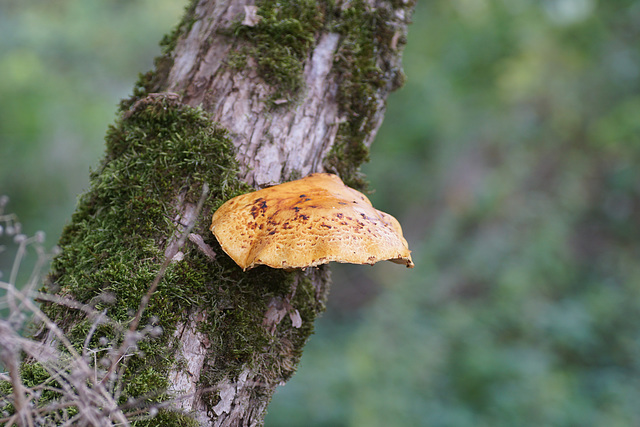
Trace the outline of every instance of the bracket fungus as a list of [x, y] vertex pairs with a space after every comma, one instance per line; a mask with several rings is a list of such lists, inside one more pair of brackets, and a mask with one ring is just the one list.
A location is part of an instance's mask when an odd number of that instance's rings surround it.
[[317, 266], [332, 261], [357, 264], [374, 264], [382, 259], [405, 265], [410, 268], [414, 267], [407, 244], [398, 221], [392, 216], [375, 209], [366, 196], [344, 184], [338, 176], [325, 173], [315, 173], [301, 179], [270, 187], [236, 197], [226, 202], [214, 213], [210, 229], [226, 253], [244, 270], [262, 264], [275, 268], [293, 269]]

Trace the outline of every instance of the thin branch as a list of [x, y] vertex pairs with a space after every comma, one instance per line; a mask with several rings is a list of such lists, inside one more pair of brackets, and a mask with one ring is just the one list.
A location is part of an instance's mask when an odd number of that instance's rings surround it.
[[24, 235], [16, 235], [14, 239], [18, 244], [18, 249], [16, 254], [14, 260], [10, 275], [9, 283], [13, 284], [15, 285], [18, 273], [21, 263], [26, 251], [26, 246], [31, 242], [33, 238], [28, 238]]
[[[26, 390], [21, 380], [21, 376], [19, 370], [19, 349], [16, 348], [16, 342], [11, 343], [4, 342], [3, 348], [0, 352], [0, 359], [8, 369], [13, 389], [13, 403], [16, 411], [17, 421], [20, 426], [34, 426], [34, 422], [28, 409], [28, 405], [26, 395]], [[4, 336], [12, 332], [3, 330], [5, 326], [9, 328], [3, 321], [0, 325], [0, 330]]]
[[52, 331], [74, 358], [80, 358], [80, 355], [76, 351], [73, 346], [64, 334], [55, 323], [48, 318], [31, 300], [31, 299], [18, 290], [10, 283], [0, 282], [0, 287], [7, 289], [7, 294], [13, 296], [17, 296], [20, 301], [29, 310], [40, 320], [45, 324], [46, 328]]

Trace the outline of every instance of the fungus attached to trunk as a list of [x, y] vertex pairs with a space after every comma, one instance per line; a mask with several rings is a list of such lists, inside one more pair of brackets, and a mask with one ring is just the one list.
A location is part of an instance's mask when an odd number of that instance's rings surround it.
[[367, 197], [355, 190], [344, 185], [338, 176], [324, 173], [316, 173], [299, 180], [289, 182], [242, 195], [229, 200], [214, 213], [210, 229], [216, 237], [222, 248], [240, 267], [246, 270], [262, 264], [275, 268], [302, 268], [316, 266], [332, 261], [357, 264], [373, 264], [382, 260], [388, 260], [405, 265], [411, 269], [414, 265], [399, 223], [394, 217], [373, 208]]

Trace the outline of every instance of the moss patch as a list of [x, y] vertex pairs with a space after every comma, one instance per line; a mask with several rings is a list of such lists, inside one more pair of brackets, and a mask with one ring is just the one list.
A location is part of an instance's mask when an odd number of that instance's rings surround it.
[[[261, 21], [253, 27], [236, 23], [229, 34], [235, 36], [239, 41], [227, 59], [228, 66], [239, 71], [249, 65], [249, 57], [256, 61], [259, 75], [277, 90], [271, 100], [282, 98], [291, 99], [299, 96], [303, 87], [303, 68], [320, 30], [339, 33], [342, 37], [336, 54], [334, 67], [339, 84], [338, 97], [339, 108], [346, 121], [340, 125], [338, 135], [332, 150], [323, 161], [326, 170], [339, 174], [347, 185], [363, 190], [367, 187], [359, 170], [361, 164], [369, 160], [369, 150], [364, 141], [376, 124], [375, 116], [383, 102], [380, 90], [388, 84], [389, 76], [393, 76], [395, 88], [402, 86], [402, 70], [382, 70], [379, 65], [383, 51], [391, 49], [395, 32], [390, 23], [392, 19], [390, 10], [383, 8], [372, 9], [364, 0], [355, 0], [343, 9], [331, 2], [262, 0], [256, 3]], [[407, 41], [401, 36], [395, 43], [399, 46]], [[412, 6], [398, 3], [398, 7], [407, 8]]]
[[227, 59], [228, 65], [235, 69], [245, 68], [249, 57], [256, 61], [258, 74], [269, 84], [275, 88], [273, 100], [283, 98], [294, 99], [303, 85], [303, 65], [315, 43], [315, 35], [324, 25], [325, 15], [321, 2], [310, 0], [292, 1], [262, 0], [255, 3], [261, 20], [254, 26], [243, 25], [239, 22], [232, 27], [232, 34], [239, 41]]
[[[203, 111], [182, 104], [169, 96], [151, 96], [138, 102], [107, 132], [107, 155], [98, 170], [92, 173], [90, 191], [83, 196], [69, 226], [65, 228], [60, 243], [63, 251], [54, 261], [49, 285], [44, 290], [69, 297], [105, 310], [111, 319], [126, 328], [163, 262], [166, 238], [175, 234], [180, 228], [173, 220], [177, 214], [175, 203], [180, 198], [193, 203], [198, 201], [204, 182], [210, 186], [211, 192], [193, 232], [200, 234], [219, 256], [213, 262], [189, 242], [182, 249], [185, 259], [171, 264], [144, 314], [141, 326], [158, 327], [163, 331], [157, 336], [149, 334], [132, 351], [122, 378], [124, 386], [121, 400], [144, 397], [149, 404], [167, 399], [167, 371], [178, 362], [179, 348], [173, 337], [177, 324], [195, 311], [204, 311], [207, 321], [200, 324], [210, 343], [210, 356], [201, 377], [205, 384], [214, 384], [225, 376], [233, 376], [243, 369], [280, 358], [280, 336], [268, 334], [262, 324], [268, 301], [275, 296], [283, 297], [289, 292], [296, 273], [264, 268], [244, 272], [222, 251], [209, 231], [210, 214], [226, 200], [250, 189], [237, 179], [237, 166], [232, 145], [225, 130], [215, 126]], [[76, 345], [83, 346], [90, 324], [82, 315], [56, 305], [46, 304], [44, 311], [65, 330]], [[312, 330], [313, 320], [322, 307], [308, 299], [296, 298], [305, 327], [288, 333], [292, 346], [301, 348]], [[118, 346], [121, 338], [115, 329], [107, 325], [99, 328], [90, 343], [95, 346]], [[265, 372], [266, 377], [291, 376], [294, 364], [285, 368], [279, 366]]]
[[[337, 71], [339, 84], [338, 101], [341, 113], [347, 119], [340, 126], [333, 148], [324, 160], [324, 165], [327, 170], [339, 174], [347, 185], [364, 191], [367, 185], [359, 171], [361, 164], [369, 160], [369, 150], [365, 143], [365, 139], [372, 131], [376, 123], [374, 119], [383, 102], [380, 91], [388, 83], [386, 73], [378, 64], [384, 49], [390, 49], [395, 31], [390, 25], [391, 17], [387, 9], [381, 8], [373, 10], [362, 0], [356, 0], [351, 3], [349, 7], [342, 10], [336, 9], [331, 30], [338, 33], [342, 36], [335, 58], [335, 67]], [[394, 70], [395, 74], [402, 75], [401, 70]]]
[[[234, 70], [241, 70], [250, 65], [255, 66], [262, 79], [275, 89], [269, 101], [284, 99], [296, 101], [304, 90], [303, 69], [321, 31], [337, 32], [342, 36], [334, 60], [334, 69], [339, 83], [338, 100], [340, 111], [345, 120], [340, 126], [334, 146], [324, 160], [324, 169], [339, 175], [347, 185], [365, 191], [367, 184], [359, 170], [361, 165], [369, 160], [369, 150], [364, 141], [376, 124], [375, 116], [384, 101], [380, 92], [391, 78], [395, 89], [403, 85], [403, 70], [384, 70], [380, 68], [380, 58], [389, 53], [396, 30], [391, 26], [393, 9], [378, 8], [373, 10], [364, 0], [355, 0], [345, 8], [337, 7], [333, 1], [318, 2], [310, 0], [297, 1], [257, 0], [259, 22], [253, 26], [243, 25], [239, 20], [227, 31], [220, 32], [234, 39], [234, 45], [225, 62]], [[195, 19], [195, 2], [191, 2], [182, 21], [171, 34], [162, 39], [163, 55], [155, 59], [156, 71], [141, 75], [131, 98], [122, 102], [121, 107], [124, 111], [142, 97], [158, 90], [173, 63], [170, 55], [180, 34], [190, 28]], [[414, 2], [393, 2], [393, 8], [411, 9]], [[407, 42], [403, 35], [395, 41], [397, 47]]]
[[131, 422], [131, 427], [155, 427], [160, 426], [183, 427], [197, 427], [201, 425], [194, 419], [184, 414], [173, 411], [161, 410], [155, 416], [151, 417], [148, 416]]

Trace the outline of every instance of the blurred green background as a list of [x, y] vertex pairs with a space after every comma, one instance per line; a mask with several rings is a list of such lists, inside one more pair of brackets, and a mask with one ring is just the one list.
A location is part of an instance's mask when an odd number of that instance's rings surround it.
[[[275, 394], [265, 424], [272, 426], [640, 426], [640, 66], [640, 2], [627, 0], [423, 0], [417, 5], [404, 58], [407, 85], [390, 97], [386, 118], [365, 171], [371, 183], [373, 204], [401, 220], [417, 266], [412, 271], [393, 264], [332, 267], [334, 280], [329, 307], [307, 347], [297, 375]], [[107, 124], [113, 121], [117, 101], [130, 93], [138, 72], [150, 70], [159, 39], [178, 21], [184, 3], [176, 0], [81, 0], [29, 1], [5, 0], [0, 5], [0, 192], [11, 196], [10, 210], [19, 214], [28, 234], [44, 229], [52, 245], [72, 213], [77, 195], [87, 186], [89, 167], [97, 165]]]

